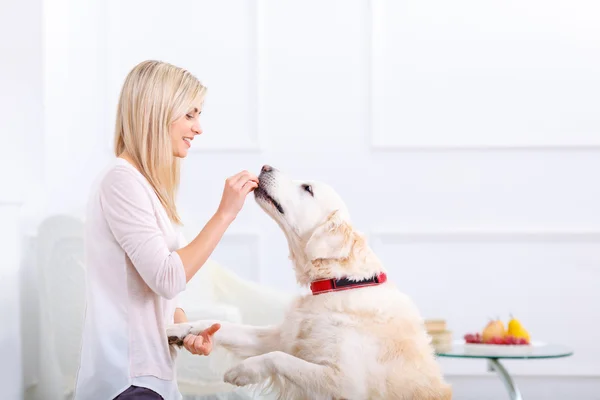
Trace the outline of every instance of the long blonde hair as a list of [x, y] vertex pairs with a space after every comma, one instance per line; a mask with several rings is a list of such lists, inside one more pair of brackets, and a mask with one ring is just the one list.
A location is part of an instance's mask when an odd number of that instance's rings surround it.
[[185, 114], [196, 104], [202, 104], [207, 89], [188, 71], [165, 62], [149, 60], [140, 63], [131, 70], [126, 78], [121, 91], [117, 111], [115, 131], [114, 152], [117, 157], [125, 151], [150, 183], [171, 220], [176, 223], [182, 223], [177, 211], [175, 199], [179, 184], [180, 173], [179, 158], [174, 156], [169, 130], [172, 123]]

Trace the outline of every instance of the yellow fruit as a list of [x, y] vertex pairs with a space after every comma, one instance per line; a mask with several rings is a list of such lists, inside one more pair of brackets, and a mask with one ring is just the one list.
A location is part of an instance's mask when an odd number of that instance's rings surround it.
[[482, 339], [485, 344], [491, 342], [492, 338], [503, 338], [506, 333], [504, 326], [501, 320], [491, 320], [482, 331]]
[[528, 343], [530, 340], [530, 336], [528, 332], [522, 325], [518, 319], [514, 318], [511, 315], [511, 319], [508, 324], [508, 335], [510, 335], [517, 338], [521, 338], [526, 339]]

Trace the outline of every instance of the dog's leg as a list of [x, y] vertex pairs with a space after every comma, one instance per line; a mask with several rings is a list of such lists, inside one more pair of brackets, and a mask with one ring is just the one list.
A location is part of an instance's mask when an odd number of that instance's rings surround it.
[[197, 321], [189, 322], [170, 325], [167, 329], [167, 333], [169, 344], [181, 347], [183, 344], [183, 339], [189, 334], [198, 334], [215, 323], [219, 323], [221, 327], [213, 336], [215, 345], [224, 347], [235, 355], [240, 358], [245, 358], [259, 355], [280, 349], [280, 336], [278, 327], [259, 327], [223, 321], [207, 320], [199, 320]]
[[265, 354], [248, 358], [227, 371], [224, 376], [225, 382], [239, 386], [243, 386], [261, 383], [270, 377], [277, 378], [284, 378], [286, 382], [296, 386], [295, 390], [308, 390], [330, 398], [342, 398], [354, 395], [353, 388], [341, 382], [339, 378], [339, 370], [337, 373], [332, 367], [311, 363], [280, 351], [276, 351]]

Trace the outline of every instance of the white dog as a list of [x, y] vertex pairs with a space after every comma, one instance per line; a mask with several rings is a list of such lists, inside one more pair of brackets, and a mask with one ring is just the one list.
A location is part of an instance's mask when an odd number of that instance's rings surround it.
[[332, 188], [321, 183], [292, 181], [272, 167], [264, 166], [259, 177], [259, 186], [255, 191], [256, 202], [280, 225], [287, 239], [298, 284], [311, 287], [312, 293], [297, 298], [292, 304], [282, 324], [278, 326], [258, 327], [220, 321], [204, 320], [173, 325], [166, 330], [170, 342], [180, 346], [187, 333], [198, 333], [218, 321], [222, 328], [214, 335], [215, 345], [223, 346], [244, 360], [225, 373], [224, 381], [240, 386], [268, 383], [282, 399], [380, 399], [443, 400], [452, 398], [451, 387], [444, 381], [419, 312], [408, 297], [400, 292], [387, 279], [384, 268], [361, 234], [352, 227], [346, 206]]

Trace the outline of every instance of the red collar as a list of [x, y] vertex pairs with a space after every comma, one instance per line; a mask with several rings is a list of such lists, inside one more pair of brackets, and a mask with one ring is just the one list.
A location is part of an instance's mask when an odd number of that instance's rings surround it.
[[365, 279], [358, 281], [351, 281], [346, 278], [338, 279], [328, 279], [311, 282], [310, 287], [313, 295], [356, 288], [379, 285], [387, 281], [387, 275], [383, 272], [371, 278]]

